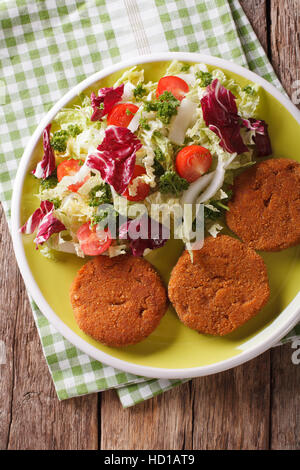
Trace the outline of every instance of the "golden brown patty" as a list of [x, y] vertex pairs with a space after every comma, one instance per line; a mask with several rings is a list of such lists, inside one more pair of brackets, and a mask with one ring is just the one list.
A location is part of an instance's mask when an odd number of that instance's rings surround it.
[[78, 325], [84, 332], [104, 344], [115, 347], [138, 343], [151, 334], [158, 325], [166, 310], [167, 303], [166, 298], [166, 291], [159, 276], [149, 262], [141, 258], [126, 255], [113, 258], [99, 256], [86, 263], [79, 271], [71, 287], [70, 294], [71, 302]]
[[209, 237], [205, 240], [203, 248], [193, 252], [193, 264], [191, 261], [190, 254], [186, 251], [182, 254], [172, 272], [169, 284], [169, 297], [174, 306], [180, 319], [185, 325], [202, 333], [222, 336], [230, 333], [256, 315], [266, 303], [270, 293], [266, 268], [263, 260], [256, 252], [236, 239], [223, 235], [216, 238]]
[[233, 198], [229, 203], [230, 210], [226, 215], [226, 220], [229, 227], [235, 233], [246, 243], [257, 250], [270, 251], [279, 251], [300, 243], [300, 164], [290, 159], [269, 159], [254, 166], [239, 175], [234, 181]]

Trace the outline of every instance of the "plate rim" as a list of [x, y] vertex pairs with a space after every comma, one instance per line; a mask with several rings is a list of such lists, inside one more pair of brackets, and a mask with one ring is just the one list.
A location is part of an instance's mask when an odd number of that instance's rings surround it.
[[[42, 119], [28, 142], [21, 158], [13, 185], [13, 190], [11, 210], [11, 231], [15, 256], [27, 290], [41, 311], [55, 328], [78, 349], [95, 359], [105, 364], [126, 372], [150, 378], [177, 379], [184, 379], [209, 375], [230, 369], [246, 362], [261, 354], [273, 346], [293, 328], [300, 319], [300, 291], [286, 308], [271, 324], [249, 341], [250, 342], [257, 338], [261, 332], [265, 334], [267, 329], [274, 326], [275, 322], [287, 315], [286, 319], [279, 321], [280, 325], [264, 339], [251, 347], [235, 356], [208, 365], [189, 368], [174, 369], [145, 366], [119, 359], [94, 347], [78, 335], [61, 320], [47, 302], [34, 278], [27, 261], [22, 241], [22, 236], [19, 231], [20, 223], [20, 206], [24, 181], [33, 152], [46, 125], [51, 122], [58, 111], [77, 95], [92, 84], [114, 73], [131, 66], [154, 62], [167, 62], [173, 60], [177, 60], [185, 62], [201, 62], [228, 70], [254, 82], [259, 84], [285, 107], [300, 125], [300, 112], [293, 103], [265, 79], [243, 67], [234, 63], [220, 58], [199, 53], [179, 52], [164, 52], [137, 56], [106, 67], [102, 70], [91, 75], [67, 92], [46, 114]], [[290, 314], [285, 311], [292, 308], [294, 312]]]

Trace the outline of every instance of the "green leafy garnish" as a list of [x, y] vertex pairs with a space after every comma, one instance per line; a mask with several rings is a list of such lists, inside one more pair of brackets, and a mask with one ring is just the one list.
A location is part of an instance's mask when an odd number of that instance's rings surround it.
[[174, 152], [173, 145], [166, 136], [163, 135], [160, 131], [156, 130], [155, 130], [152, 135], [152, 141], [156, 148], [160, 150], [163, 157], [160, 161], [165, 170], [173, 170], [174, 168]]
[[50, 200], [48, 201], [54, 204], [54, 208], [57, 209], [59, 208], [61, 204], [61, 200], [58, 198], [51, 198], [47, 199]]
[[143, 86], [142, 84], [138, 84], [136, 88], [133, 90], [133, 94], [136, 99], [137, 100], [141, 100], [143, 96], [145, 96], [147, 92], [147, 91]]
[[216, 211], [207, 207], [204, 207], [204, 219], [206, 220], [208, 219], [214, 221], [218, 219], [224, 215], [226, 211], [230, 211], [227, 205], [226, 204], [232, 197], [233, 193], [231, 189], [227, 189], [226, 192], [227, 194], [227, 198], [222, 199], [222, 203], [221, 201], [214, 201], [210, 202], [210, 205], [216, 208], [218, 210]]
[[68, 129], [67, 129], [70, 136], [75, 137], [81, 133], [82, 131], [78, 125], [76, 124], [72, 124], [68, 126]]
[[176, 99], [172, 93], [166, 90], [159, 98], [158, 100], [145, 102], [145, 110], [148, 112], [153, 111], [157, 111], [157, 117], [165, 124], [169, 124], [172, 116], [177, 114], [177, 109], [180, 104], [180, 101]]
[[64, 152], [66, 149], [66, 145], [69, 135], [67, 131], [65, 130], [59, 130], [61, 131], [56, 131], [51, 139], [50, 143], [52, 148], [57, 151], [60, 152]]
[[182, 69], [179, 71], [184, 72], [190, 71], [189, 70], [191, 66], [190, 64], [184, 64], [181, 68]]
[[141, 128], [143, 128], [145, 130], [150, 130], [150, 125], [149, 125], [147, 120], [145, 118], [141, 118], [139, 122]]
[[167, 170], [160, 178], [159, 183], [159, 188], [161, 193], [167, 193], [174, 194], [177, 196], [183, 192], [184, 190], [188, 189], [189, 185], [188, 181], [186, 179], [182, 178], [174, 171]]
[[[89, 193], [89, 206], [94, 207], [96, 207], [103, 204], [111, 204], [112, 202], [112, 196], [110, 187], [107, 183], [103, 183], [99, 185], [98, 185], [91, 189]], [[97, 193], [100, 193], [100, 195], [96, 196]]]
[[[215, 221], [219, 219], [223, 214], [218, 207], [216, 207], [217, 211], [215, 211], [205, 206], [204, 209], [204, 220], [208, 220]], [[215, 204], [210, 203], [210, 205], [214, 206], [215, 208]]]
[[92, 227], [95, 225], [99, 224], [106, 219], [108, 219], [106, 224], [102, 227], [100, 227], [104, 229], [107, 226], [109, 222], [112, 218], [116, 218], [118, 215], [117, 211], [113, 210], [115, 209], [107, 210], [101, 209], [97, 214], [92, 217], [91, 221], [91, 225]]
[[213, 79], [212, 74], [209, 72], [200, 71], [196, 73], [196, 77], [200, 80], [200, 87], [206, 87], [210, 85]]
[[75, 137], [82, 132], [78, 125], [74, 124], [76, 125], [69, 125], [67, 129], [68, 130], [61, 130], [54, 132], [53, 136], [50, 141], [51, 147], [55, 150], [59, 152], [64, 152], [66, 151], [67, 141], [70, 136]]
[[167, 91], [165, 91], [159, 98], [158, 102], [159, 100], [157, 111], [157, 116], [163, 123], [167, 124], [169, 123], [172, 116], [177, 114], [177, 109], [180, 104], [180, 101], [175, 98], [173, 94]]
[[252, 96], [256, 93], [255, 92], [254, 88], [250, 85], [247, 85], [241, 90], [244, 91], [247, 95]]
[[146, 112], [157, 111], [158, 107], [158, 102], [156, 101], [146, 101], [144, 104], [144, 108]]
[[155, 154], [155, 158], [159, 161], [164, 161], [165, 159], [164, 155], [161, 149], [160, 148], [156, 148], [154, 151]]
[[55, 171], [55, 173], [51, 175], [45, 179], [44, 180], [40, 180], [40, 186], [42, 191], [45, 190], [54, 188], [58, 183], [58, 180]]
[[163, 154], [163, 153], [160, 148], [158, 148], [154, 150], [155, 155], [154, 160], [153, 169], [154, 167], [154, 172], [156, 177], [160, 177], [164, 174], [165, 170], [161, 162], [165, 161], [165, 157]]

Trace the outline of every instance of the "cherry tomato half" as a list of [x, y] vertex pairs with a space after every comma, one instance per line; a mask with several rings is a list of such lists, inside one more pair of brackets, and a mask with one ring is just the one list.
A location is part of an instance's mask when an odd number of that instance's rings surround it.
[[129, 187], [131, 183], [132, 183], [134, 179], [147, 173], [144, 167], [140, 165], [135, 165], [133, 176], [128, 186], [122, 195], [131, 201], [140, 201], [145, 199], [148, 195], [150, 190], [150, 186], [146, 183], [140, 180], [137, 187], [137, 191], [135, 196], [131, 196], [129, 193]]
[[76, 174], [80, 169], [80, 165], [78, 160], [72, 159], [64, 161], [58, 165], [57, 170], [57, 177], [59, 182], [61, 181], [64, 176], [72, 176]]
[[112, 241], [111, 234], [108, 228], [104, 230], [100, 231], [96, 231], [96, 226], [90, 228], [90, 224], [91, 223], [87, 222], [80, 227], [77, 232], [77, 237], [80, 243], [80, 247], [85, 254], [91, 256], [96, 256], [101, 254], [105, 252], [110, 246]]
[[164, 77], [163, 77], [159, 80], [156, 92], [156, 96], [157, 98], [161, 95], [166, 91], [168, 91], [172, 93], [176, 99], [177, 99], [181, 101], [189, 91], [189, 87], [187, 83], [182, 79], [180, 77], [172, 76], [166, 76]]
[[208, 149], [197, 145], [192, 145], [183, 148], [177, 155], [176, 160], [176, 170], [179, 175], [186, 180], [191, 183], [198, 179], [201, 176], [208, 171], [212, 163], [212, 158], [211, 154]]
[[[69, 160], [64, 161], [58, 165], [57, 170], [57, 177], [59, 182], [61, 181], [64, 176], [72, 176], [76, 174], [80, 169], [80, 160], [71, 159]], [[88, 174], [84, 179], [83, 181], [69, 185], [68, 188], [70, 191], [77, 192], [80, 187], [86, 182], [89, 177]]]
[[107, 119], [107, 124], [109, 125], [113, 125], [121, 127], [128, 127], [128, 126], [132, 119], [134, 115], [138, 110], [139, 109], [136, 105], [129, 103], [122, 103], [115, 105], [108, 114]]

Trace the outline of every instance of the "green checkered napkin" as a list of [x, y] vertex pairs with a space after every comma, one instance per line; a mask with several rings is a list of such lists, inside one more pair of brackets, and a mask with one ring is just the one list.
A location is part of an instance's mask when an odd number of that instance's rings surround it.
[[[0, 130], [0, 195], [9, 223], [12, 186], [18, 164], [29, 138], [44, 115], [69, 89], [93, 73], [107, 66], [138, 54], [167, 51], [179, 51], [200, 52], [231, 60], [256, 72], [280, 88], [279, 83], [266, 56], [237, 0], [76, 0], [49, 0], [32, 2], [28, 0], [2, 0], [0, 4], [0, 33], [2, 78], [0, 82], [1, 121]], [[44, 352], [59, 398], [63, 399], [116, 387], [123, 406], [128, 407], [169, 389], [183, 382], [176, 380], [143, 379], [114, 369], [90, 358], [72, 345], [57, 332], [31, 301], [35, 319], [42, 343]], [[289, 336], [300, 334], [299, 325]]]

